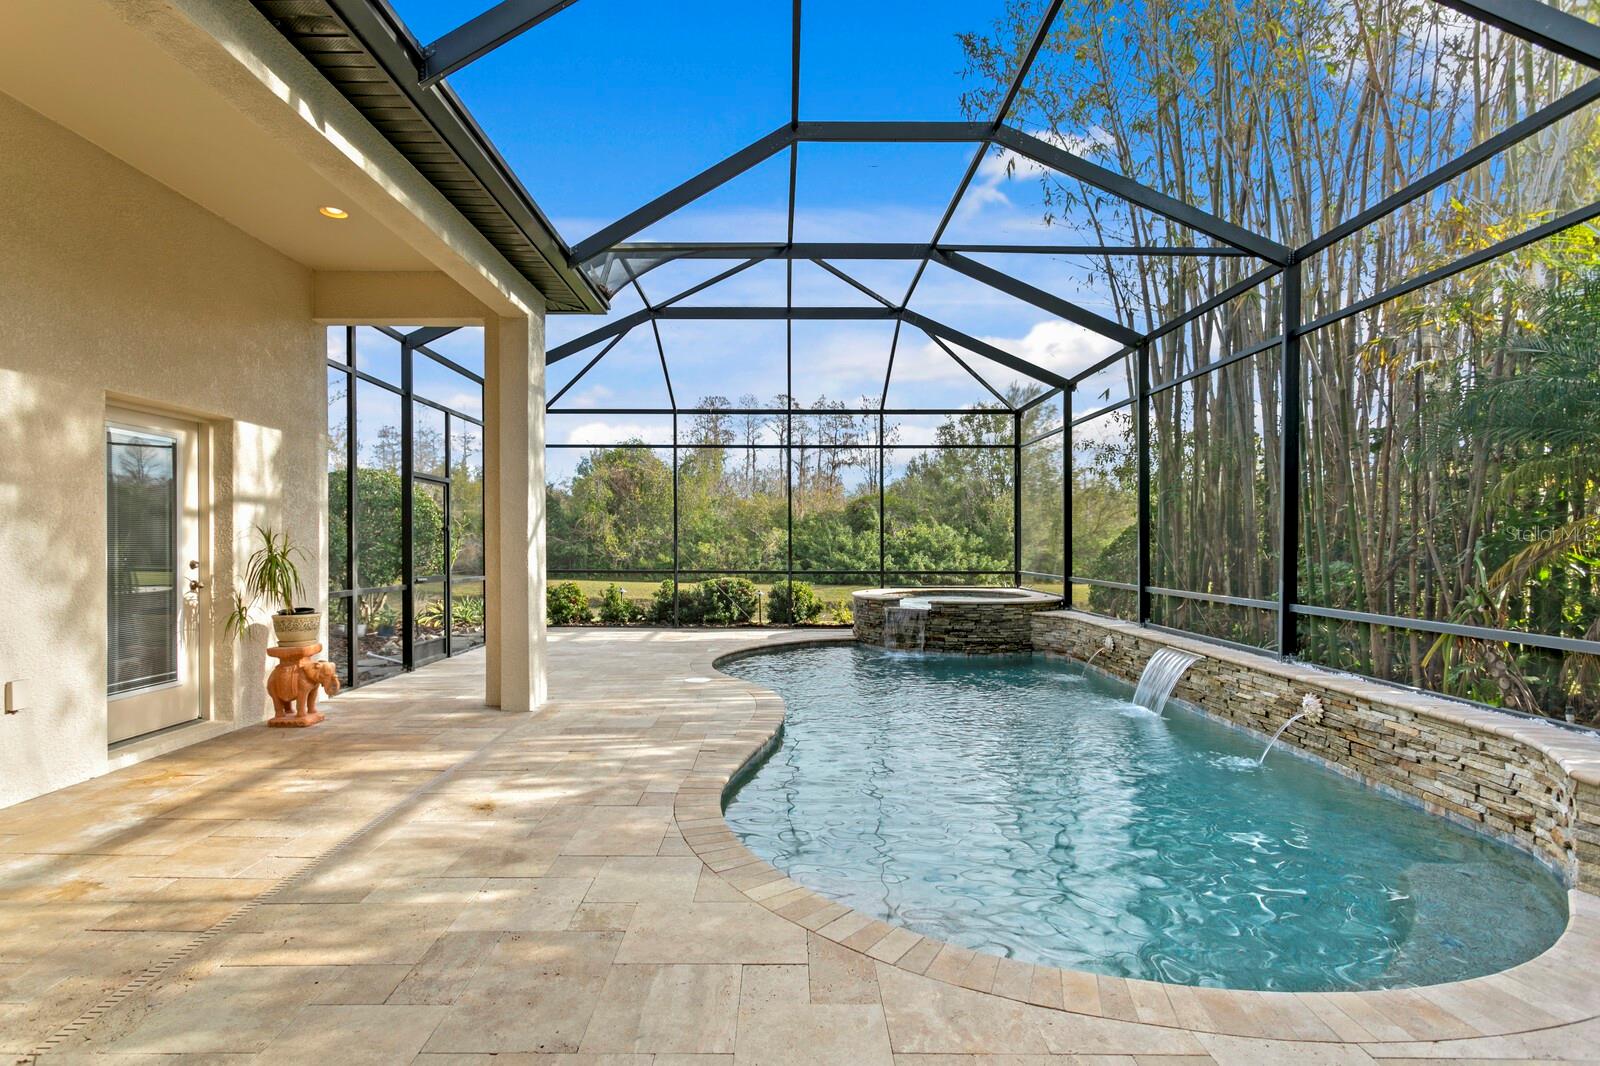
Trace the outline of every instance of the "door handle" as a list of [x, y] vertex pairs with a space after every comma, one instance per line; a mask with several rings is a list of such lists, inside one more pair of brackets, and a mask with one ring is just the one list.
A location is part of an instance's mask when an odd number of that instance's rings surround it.
[[194, 579], [190, 579], [188, 583], [188, 588], [191, 593], [196, 593], [205, 588], [204, 583]]

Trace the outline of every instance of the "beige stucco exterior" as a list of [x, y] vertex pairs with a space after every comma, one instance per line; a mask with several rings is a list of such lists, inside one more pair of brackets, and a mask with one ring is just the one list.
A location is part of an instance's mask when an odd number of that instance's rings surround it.
[[[220, 605], [238, 577], [256, 523], [278, 525], [309, 550], [307, 585], [320, 601], [326, 582], [326, 324], [483, 324], [486, 329], [491, 689], [509, 710], [529, 710], [543, 698], [543, 300], [530, 284], [248, 5], [236, 0], [23, 0], [0, 11], [0, 34], [32, 44], [0, 78], [0, 312], [0, 591], [0, 682], [28, 678], [31, 698], [22, 713], [0, 716], [0, 807], [103, 773], [107, 768], [268, 717], [264, 626], [241, 643], [228, 639], [213, 606], [208, 724], [108, 751], [106, 730], [104, 424], [108, 403], [146, 405], [201, 422], [211, 441], [211, 586]], [[358, 224], [345, 230], [314, 217], [320, 202], [338, 202]]]
[[[215, 487], [212, 587], [226, 587], [255, 522], [278, 525], [311, 551], [315, 589], [325, 589], [324, 389], [321, 333], [311, 317], [312, 273], [10, 98], [0, 95], [0, 190], [1, 307], [8, 324], [0, 339], [0, 584], [8, 593], [0, 621], [0, 675], [32, 679], [32, 707], [0, 720], [0, 805], [102, 773], [106, 765], [104, 424], [108, 400], [162, 406], [205, 420], [211, 435]], [[241, 649], [214, 633], [213, 717], [224, 722], [262, 717], [264, 637], [258, 630]]]
[[544, 349], [542, 316], [490, 319], [485, 330], [485, 409], [494, 420], [495, 430], [487, 434], [486, 463], [486, 526], [499, 534], [488, 538], [486, 563], [497, 594], [490, 601], [486, 695], [489, 704], [508, 710], [532, 710], [546, 698], [544, 423]]

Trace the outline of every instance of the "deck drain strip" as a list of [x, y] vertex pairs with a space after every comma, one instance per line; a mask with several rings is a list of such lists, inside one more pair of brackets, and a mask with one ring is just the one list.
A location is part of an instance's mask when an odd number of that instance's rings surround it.
[[518, 730], [518, 726], [512, 726], [488, 741], [455, 764], [415, 786], [327, 850], [309, 859], [161, 960], [148, 966], [56, 1031], [16, 1062], [27, 1063], [54, 1051], [58, 1045], [128, 999], [147, 990], [174, 967], [229, 930], [241, 920], [345, 853], [369, 836], [419, 797], [438, 786], [481, 758], [490, 748]]

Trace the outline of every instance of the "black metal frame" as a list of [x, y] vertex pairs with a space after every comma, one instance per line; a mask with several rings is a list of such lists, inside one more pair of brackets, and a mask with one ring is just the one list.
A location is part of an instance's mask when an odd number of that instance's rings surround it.
[[[484, 429], [483, 420], [417, 394], [414, 388], [414, 360], [419, 354], [483, 387], [483, 377], [427, 346], [454, 329], [445, 327], [426, 327], [406, 333], [385, 326], [372, 327], [396, 343], [400, 356], [400, 385], [357, 368], [356, 350], [358, 326], [333, 327], [344, 331], [344, 360], [326, 359], [327, 368], [346, 375], [346, 429], [345, 452], [346, 506], [342, 530], [330, 526], [329, 538], [342, 537], [346, 550], [346, 573], [330, 575], [329, 603], [342, 603], [346, 627], [345, 655], [336, 663], [349, 688], [363, 684], [358, 669], [361, 660], [357, 631], [360, 597], [392, 593], [401, 596], [401, 670], [406, 671], [478, 646], [481, 642], [456, 647], [453, 622], [455, 585], [459, 582], [481, 582], [488, 597], [487, 575], [454, 574], [450, 565], [452, 543], [454, 443], [452, 429], [460, 421]], [[367, 586], [359, 585], [358, 383], [365, 383], [392, 394], [399, 404], [401, 508], [400, 529], [402, 580], [397, 585]], [[419, 483], [441, 487], [444, 501], [443, 520], [445, 574], [416, 574], [414, 554], [414, 494]], [[432, 409], [444, 415], [444, 477], [415, 470], [414, 413], [417, 405]], [[418, 657], [415, 622], [419, 587], [443, 584], [445, 620], [440, 653]]]
[[[1600, 655], [1599, 641], [1325, 607], [1299, 601], [1300, 500], [1303, 480], [1301, 340], [1316, 331], [1600, 216], [1600, 200], [1423, 273], [1309, 322], [1301, 322], [1301, 262], [1351, 233], [1344, 224], [1292, 251], [1289, 262], [1251, 280], [1253, 285], [1282, 276], [1283, 333], [1161, 383], [1150, 385], [1147, 344], [1136, 351], [1135, 396], [1070, 420], [1071, 429], [1127, 407], [1134, 407], [1138, 471], [1138, 571], [1135, 583], [1126, 583], [1071, 575], [1067, 582], [1135, 593], [1135, 622], [1177, 633], [1151, 621], [1150, 596], [1170, 596], [1214, 604], [1272, 611], [1277, 615], [1275, 654], [1284, 661], [1297, 657], [1299, 647], [1298, 619], [1321, 618], [1519, 645], [1569, 653]], [[1150, 399], [1156, 394], [1275, 348], [1281, 353], [1277, 520], [1279, 524], [1277, 599], [1265, 600], [1159, 587], [1150, 584]], [[1249, 289], [1238, 285], [1148, 335], [1152, 339], [1173, 331]], [[1561, 100], [1562, 108], [1600, 99], [1600, 79]], [[1073, 386], [1128, 354], [1121, 351], [1073, 378]], [[1431, 175], [1408, 187], [1421, 193], [1438, 185]], [[1259, 648], [1206, 636], [1206, 640], [1261, 652]], [[1460, 172], [1459, 163], [1450, 163], [1440, 171]], [[1524, 136], [1547, 124], [1551, 119], [1527, 128]], [[1069, 444], [1068, 453], [1068, 494], [1071, 485]], [[1386, 208], [1390, 212], [1405, 201], [1394, 201]], [[1068, 570], [1072, 569], [1068, 537]]]
[[[862, 577], [873, 575], [881, 586], [891, 578], [1007, 578], [1020, 585], [1024, 576], [1062, 580], [1064, 575], [1023, 570], [1020, 480], [1023, 448], [1059, 436], [1066, 451], [1065, 430], [1061, 425], [1024, 440], [1020, 438], [1025, 406], [992, 408], [884, 409], [835, 411], [794, 408], [590, 408], [549, 412], [558, 415], [653, 415], [672, 419], [670, 436], [654, 442], [633, 440], [602, 444], [546, 443], [547, 451], [589, 452], [598, 449], [632, 449], [670, 454], [673, 487], [672, 502], [673, 555], [670, 566], [625, 568], [602, 566], [551, 568], [549, 578], [555, 580], [633, 577], [671, 578], [676, 589], [683, 582], [712, 577], [761, 577], [793, 582], [825, 577]], [[1004, 569], [967, 569], [955, 567], [930, 570], [899, 570], [888, 565], [885, 508], [888, 459], [895, 453], [920, 452], [935, 450], [970, 452], [1003, 451], [1012, 454], [1013, 503], [1012, 564]], [[846, 414], [876, 421], [877, 441], [849, 449], [872, 453], [878, 499], [878, 563], [877, 568], [841, 570], [797, 566], [793, 548], [794, 434], [795, 419]], [[785, 472], [786, 536], [785, 565], [781, 568], [758, 566], [717, 569], [683, 567], [680, 540], [680, 474], [684, 452], [709, 449], [736, 452], [779, 452]], [[965, 416], [1003, 420], [1010, 429], [1010, 441], [952, 446], [887, 441], [887, 417], [896, 416]], [[679, 416], [707, 413], [783, 417], [786, 435], [783, 441], [719, 446], [683, 441]], [[679, 621], [675, 593], [674, 625]], [[828, 446], [812, 446], [811, 450], [827, 450]]]
[[[1056, 396], [1063, 396], [1063, 584], [1069, 603], [1075, 583], [1134, 593], [1136, 621], [1151, 626], [1151, 596], [1158, 595], [1277, 612], [1276, 654], [1289, 659], [1298, 651], [1297, 619], [1319, 617], [1600, 655], [1600, 642], [1323, 608], [1299, 602], [1300, 491], [1304, 472], [1300, 348], [1304, 336], [1564, 229], [1600, 217], [1600, 200], [1308, 322], [1301, 319], [1301, 263], [1581, 108], [1600, 101], [1600, 77], [1583, 85], [1297, 248], [1291, 248], [1194, 207], [1006, 124], [1010, 112], [1063, 4], [1048, 2], [990, 122], [807, 122], [800, 119], [800, 0], [793, 0], [791, 112], [787, 123], [580, 242], [572, 249], [572, 265], [606, 274], [620, 260], [631, 283], [656, 266], [679, 259], [731, 260], [732, 268], [677, 295], [550, 350], [550, 363], [602, 344], [600, 352], [550, 401], [549, 410], [633, 328], [664, 319], [782, 319], [789, 327], [785, 366], [792, 397], [794, 320], [891, 320], [895, 325], [882, 399], [874, 411], [878, 419], [879, 577], [888, 576], [884, 543], [884, 417], [896, 413], [885, 405], [903, 327], [919, 328], [998, 396], [949, 345], [968, 348], [1046, 385], [1047, 391], [1010, 410], [1014, 456], [1013, 579], [1023, 580], [1021, 426], [1025, 411]], [[1153, 586], [1150, 572], [1152, 403], [1158, 394], [1275, 348], [1281, 355], [1277, 513], [1279, 566], [1275, 600], [1250, 599]], [[797, 146], [811, 142], [974, 143], [977, 148], [933, 235], [926, 244], [794, 242]], [[1161, 248], [1088, 245], [959, 245], [943, 243], [944, 233], [988, 150], [1002, 148], [1178, 223], [1218, 244]], [[1236, 284], [1143, 335], [969, 257], [990, 252], [1054, 255], [1151, 255], [1253, 258], [1263, 265]], [[1072, 438], [1075, 427], [1132, 407], [1138, 455], [1138, 573], [1130, 584], [1072, 574]], [[1068, 379], [908, 309], [926, 267], [933, 262], [1118, 342], [1120, 350]], [[784, 150], [790, 153], [787, 237], [783, 243], [628, 243], [633, 234]], [[1280, 334], [1166, 381], [1151, 381], [1150, 351], [1153, 343], [1276, 277], [1281, 279], [1282, 326]], [[1537, 0], [1437, 0], [1446, 6], [1591, 68], [1600, 69], [1600, 27]], [[425, 48], [418, 83], [425, 87], [563, 9], [573, 0], [506, 0]], [[782, 308], [679, 307], [681, 301], [769, 258], [786, 262], [789, 293]], [[873, 298], [874, 306], [822, 308], [793, 305], [793, 262], [811, 260]], [[918, 267], [904, 298], [889, 301], [828, 262], [865, 259], [917, 261]], [[1083, 381], [1131, 356], [1136, 361], [1129, 397], [1074, 418], [1070, 399]], [[635, 408], [585, 413], [670, 414], [676, 486], [679, 416], [695, 410], [677, 406], [669, 411]], [[674, 576], [690, 572], [678, 569], [676, 491], [674, 495]], [[794, 577], [791, 488], [788, 574]], [[790, 430], [798, 409], [784, 416]]]

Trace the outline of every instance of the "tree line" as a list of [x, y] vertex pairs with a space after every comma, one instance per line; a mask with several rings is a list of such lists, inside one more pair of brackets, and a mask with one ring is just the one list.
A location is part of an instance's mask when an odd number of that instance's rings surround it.
[[[789, 566], [791, 513], [795, 572], [832, 572], [831, 584], [876, 582], [879, 570], [960, 580], [967, 571], [992, 571], [996, 582], [1015, 568], [1013, 416], [1007, 411], [980, 411], [944, 416], [928, 445], [905, 445], [891, 419], [882, 429], [886, 450], [879, 450], [879, 415], [824, 398], [805, 411], [757, 410], [753, 397], [742, 397], [735, 407], [720, 396], [701, 398], [680, 435], [675, 478], [671, 451], [632, 441], [592, 449], [579, 461], [572, 479], [547, 486], [548, 557], [552, 571], [564, 575], [640, 570], [669, 575], [673, 572], [673, 498], [676, 491], [678, 564], [683, 571], [782, 572]], [[1024, 481], [1054, 488], [1056, 544], [1060, 545], [1060, 443], [1052, 472], [1043, 468], [1044, 449], [1029, 448]], [[1008, 401], [1022, 404], [1038, 390], [1013, 390]], [[1036, 429], [1037, 415], [1024, 426], [1025, 436]]]

